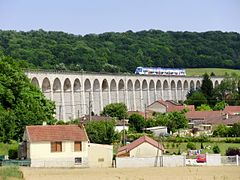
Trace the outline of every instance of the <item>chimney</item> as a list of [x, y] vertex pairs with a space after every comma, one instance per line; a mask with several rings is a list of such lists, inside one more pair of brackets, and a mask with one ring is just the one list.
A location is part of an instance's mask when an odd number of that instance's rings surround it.
[[226, 115], [225, 119], [228, 119], [229, 117], [227, 112]]

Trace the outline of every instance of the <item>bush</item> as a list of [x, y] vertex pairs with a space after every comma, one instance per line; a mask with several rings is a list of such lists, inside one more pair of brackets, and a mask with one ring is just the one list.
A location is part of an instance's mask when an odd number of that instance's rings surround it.
[[18, 149], [9, 149], [8, 152], [9, 159], [17, 159], [18, 157]]
[[194, 143], [190, 142], [188, 142], [187, 145], [187, 149], [195, 150], [196, 149], [196, 145]]
[[213, 150], [214, 154], [219, 154], [220, 153], [220, 149], [218, 145], [214, 145], [216, 146], [213, 146]]
[[240, 148], [235, 148], [229, 147], [226, 151], [226, 156], [232, 156], [239, 155], [240, 157]]

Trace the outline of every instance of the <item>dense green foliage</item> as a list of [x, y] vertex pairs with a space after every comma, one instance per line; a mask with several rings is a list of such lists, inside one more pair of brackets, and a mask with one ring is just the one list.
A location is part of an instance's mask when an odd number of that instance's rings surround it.
[[138, 114], [132, 114], [129, 118], [129, 127], [131, 131], [135, 131], [139, 133], [143, 132], [144, 129], [142, 128], [144, 128], [146, 123], [144, 122], [146, 122], [143, 116], [142, 116]]
[[42, 30], [26, 32], [4, 31], [0, 31], [0, 49], [4, 54], [19, 60], [25, 60], [29, 63], [22, 62], [22, 67], [33, 67], [49, 69], [61, 69], [93, 71], [122, 72], [133, 72], [137, 66], [183, 67], [185, 68], [194, 67], [213, 67], [240, 68], [240, 34], [232, 32], [229, 33], [217, 31], [213, 31], [201, 33], [193, 32], [165, 32], [158, 30], [141, 31], [136, 33], [129, 31], [122, 33], [118, 33], [110, 32], [97, 35], [95, 34], [89, 34], [84, 36], [69, 34], [61, 32], [47, 32]]
[[187, 104], [195, 105], [196, 109], [199, 110], [222, 110], [224, 109], [226, 105], [240, 105], [240, 76], [236, 74], [226, 75], [221, 83], [213, 88], [213, 85], [210, 77], [206, 74], [204, 74], [202, 84], [200, 89], [194, 90], [190, 90], [190, 91], [187, 95], [187, 100], [184, 102]]
[[215, 154], [219, 154], [221, 152], [219, 146], [218, 145], [214, 145], [212, 150], [213, 150], [214, 155]]
[[116, 132], [115, 131], [115, 125], [116, 125], [114, 120], [110, 121], [91, 121], [88, 123], [87, 123], [85, 127], [88, 135], [89, 140], [93, 143], [106, 144], [112, 144], [115, 140], [119, 140], [120, 138], [118, 133]]
[[188, 127], [188, 121], [185, 116], [184, 112], [180, 112], [174, 111], [176, 112], [170, 112], [166, 114], [164, 113], [165, 114], [160, 113], [156, 113], [154, 117], [152, 119], [148, 119], [146, 122], [146, 127], [162, 126], [166, 126], [168, 130], [168, 132], [173, 132], [173, 133], [180, 129], [183, 129]]
[[12, 59], [7, 57], [1, 56], [0, 59], [0, 142], [8, 142], [12, 139], [17, 140], [21, 139], [26, 125], [31, 125], [42, 124], [43, 120], [50, 124], [56, 122], [53, 116], [55, 107], [53, 102], [47, 100], [40, 90], [31, 84], [29, 80], [22, 70], [20, 69], [18, 64]]
[[227, 127], [227, 126], [222, 124], [218, 125], [214, 131], [213, 132], [213, 136], [224, 137], [240, 137], [240, 123], [234, 123], [232, 127]]
[[114, 103], [106, 105], [101, 113], [101, 115], [108, 116], [115, 118], [117, 118], [119, 120], [127, 118], [128, 114], [127, 113], [127, 106], [123, 103]]

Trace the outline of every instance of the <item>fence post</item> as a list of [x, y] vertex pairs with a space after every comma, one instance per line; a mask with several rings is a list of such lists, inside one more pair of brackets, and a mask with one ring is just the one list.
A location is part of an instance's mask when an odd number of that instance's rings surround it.
[[239, 157], [240, 156], [236, 155], [236, 159], [237, 167], [239, 164]]

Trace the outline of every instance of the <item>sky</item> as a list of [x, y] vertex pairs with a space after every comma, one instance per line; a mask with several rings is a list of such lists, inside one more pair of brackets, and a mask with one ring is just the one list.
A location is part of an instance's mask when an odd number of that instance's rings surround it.
[[124, 32], [129, 30], [136, 31], [155, 29], [165, 31], [192, 31], [201, 32], [217, 30], [228, 32], [240, 32], [240, 0], [0, 0], [0, 29], [5, 30], [28, 31], [42, 29], [48, 31], [63, 31], [69, 33], [83, 35], [93, 33], [98, 34], [106, 32]]

